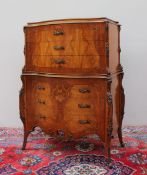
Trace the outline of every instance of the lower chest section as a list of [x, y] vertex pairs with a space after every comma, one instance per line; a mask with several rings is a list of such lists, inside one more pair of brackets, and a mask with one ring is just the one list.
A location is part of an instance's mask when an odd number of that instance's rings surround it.
[[44, 130], [50, 133], [59, 131], [63, 131], [65, 135], [72, 135], [78, 137], [85, 134], [96, 133], [98, 132], [101, 137], [103, 138], [105, 134], [105, 130], [104, 129], [106, 121], [105, 112], [106, 114], [106, 84], [104, 80], [96, 79], [89, 79], [83, 78], [85, 79], [63, 78], [54, 78], [34, 76], [25, 76], [25, 92], [26, 126], [31, 128], [37, 126], [41, 127]]

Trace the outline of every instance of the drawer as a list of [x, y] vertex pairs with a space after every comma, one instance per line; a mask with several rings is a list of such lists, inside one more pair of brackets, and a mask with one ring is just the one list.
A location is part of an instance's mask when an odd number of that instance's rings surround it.
[[29, 104], [27, 104], [27, 110], [26, 117], [27, 115], [26, 121], [29, 125], [30, 124], [32, 123], [33, 125], [41, 127], [43, 129], [47, 128], [50, 129], [54, 130], [56, 126], [57, 121], [57, 117], [55, 112], [54, 111], [56, 108], [53, 103], [43, 104], [36, 104], [39, 103], [35, 100], [30, 98], [28, 98]]
[[[34, 127], [39, 126], [41, 129], [46, 130], [52, 132], [57, 130], [57, 120], [55, 116], [48, 113], [44, 112], [43, 111], [39, 113], [39, 111], [38, 113], [35, 109], [32, 111], [28, 111], [26, 115], [27, 116], [26, 121], [30, 127], [32, 125], [33, 127], [36, 126]], [[31, 116], [33, 117], [30, 117]]]
[[92, 131], [96, 131], [98, 127], [98, 121], [97, 123], [96, 119], [92, 119], [84, 117], [74, 116], [73, 116], [72, 120], [65, 120], [66, 129], [67, 127], [69, 131], [69, 132], [75, 136], [77, 135], [78, 136], [80, 134], [84, 134], [88, 133], [88, 134]]
[[67, 56], [71, 55], [75, 56], [82, 55], [88, 56], [105, 55], [106, 49], [105, 48], [106, 43], [102, 41], [96, 41], [72, 40], [70, 41], [66, 40], [64, 41], [45, 42], [27, 42], [25, 52], [26, 56], [36, 56], [40, 55], [45, 56], [49, 55], [60, 56]]
[[[82, 84], [78, 85], [80, 84], [75, 84], [71, 89], [71, 100], [73, 97], [73, 99], [77, 98], [78, 99], [90, 100], [96, 97], [94, 96], [97, 96], [97, 87], [93, 85], [86, 83], [88, 84]], [[90, 103], [92, 102], [93, 104], [93, 101], [87, 101]]]
[[66, 110], [64, 114], [67, 116], [71, 114], [72, 115], [77, 114], [90, 115], [94, 115], [96, 113], [95, 108], [94, 101], [91, 97], [91, 100], [90, 98], [85, 100], [86, 99], [78, 98], [70, 98], [65, 105]]
[[105, 56], [27, 56], [26, 58], [26, 62], [25, 71], [43, 72], [54, 73], [67, 73], [65, 74], [72, 73], [90, 73], [88, 74], [95, 73], [105, 73], [106, 71], [105, 66], [106, 68], [106, 60]]
[[82, 24], [61, 24], [55, 25], [41, 26], [30, 28], [25, 28], [26, 40], [28, 42], [45, 42], [59, 40], [65, 40], [63, 39], [72, 40], [105, 40], [106, 38], [106, 24], [104, 23], [84, 23]]
[[50, 96], [50, 93], [51, 89], [50, 85], [47, 81], [43, 81], [41, 80], [39, 81], [35, 79], [31, 82], [32, 94], [34, 94], [34, 98], [36, 93], [36, 98], [42, 96], [42, 97], [45, 96], [46, 98]]

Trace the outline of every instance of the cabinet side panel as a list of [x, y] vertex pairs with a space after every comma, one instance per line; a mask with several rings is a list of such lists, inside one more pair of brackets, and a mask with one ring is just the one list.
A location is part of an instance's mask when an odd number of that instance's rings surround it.
[[112, 82], [111, 93], [112, 91], [113, 105], [113, 124], [114, 128], [113, 129], [113, 133], [114, 135], [120, 131], [118, 130], [121, 130], [123, 118], [124, 113], [125, 97], [123, 86], [122, 87], [123, 72], [122, 72], [118, 74], [113, 76]]
[[22, 86], [19, 94], [19, 104], [20, 118], [22, 121], [25, 128], [26, 122], [26, 101], [25, 86], [25, 78], [23, 77], [21, 77], [22, 82]]
[[113, 24], [109, 24], [109, 68], [111, 73], [113, 73], [117, 71], [118, 66], [120, 62], [120, 58], [119, 57], [120, 53], [119, 44], [119, 30], [120, 26]]
[[116, 74], [112, 79], [111, 90], [113, 101], [113, 131], [112, 135], [116, 135], [117, 134], [118, 124], [118, 119], [120, 115], [119, 114], [120, 110], [119, 112], [119, 94], [120, 96], [119, 92], [120, 94], [119, 87], [118, 77]]

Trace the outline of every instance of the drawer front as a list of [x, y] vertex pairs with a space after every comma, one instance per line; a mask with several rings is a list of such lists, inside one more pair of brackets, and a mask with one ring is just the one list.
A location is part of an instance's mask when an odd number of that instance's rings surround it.
[[102, 73], [106, 72], [106, 69], [104, 69], [106, 64], [106, 61], [105, 56], [30, 56], [26, 57], [26, 62], [25, 71], [47, 72], [52, 73], [85, 73]]
[[98, 123], [96, 119], [94, 118], [87, 117], [83, 116], [81, 116], [75, 115], [77, 116], [73, 116], [72, 120], [70, 119], [71, 120], [65, 119], [66, 128], [67, 127], [69, 131], [69, 132], [75, 136], [77, 135], [77, 136], [81, 134], [81, 135], [86, 134], [88, 134], [92, 132], [97, 131], [98, 125]]
[[46, 42], [51, 41], [68, 39], [69, 40], [105, 40], [106, 34], [106, 24], [104, 23], [92, 23], [86, 24], [66, 24], [52, 25], [29, 28], [26, 28], [25, 32], [26, 34], [26, 41], [31, 42]]
[[75, 84], [71, 89], [71, 99], [75, 99], [75, 98], [79, 99], [78, 98], [83, 100], [94, 99], [97, 94], [97, 87], [92, 84], [86, 83], [88, 84]]
[[37, 97], [41, 96], [45, 96], [49, 98], [51, 89], [50, 84], [48, 82], [40, 80], [41, 81], [35, 80], [33, 80], [31, 84], [32, 88], [31, 86], [32, 92], [34, 94], [36, 94], [36, 97], [39, 96]]
[[81, 113], [85, 115], [95, 115], [96, 111], [95, 110], [95, 106], [93, 98], [84, 99], [80, 98], [70, 98], [66, 104], [65, 107], [66, 108], [65, 115], [67, 116], [71, 114], [72, 115], [77, 114], [81, 114]]
[[65, 41], [47, 42], [34, 42], [36, 43], [30, 42], [26, 43], [26, 56], [30, 56], [43, 55], [51, 55], [58, 56], [73, 55], [75, 56], [82, 55], [80, 56], [84, 55], [88, 56], [105, 55], [106, 50], [105, 47], [106, 43], [102, 41], [94, 41], [74, 40], [70, 41], [66, 40]]

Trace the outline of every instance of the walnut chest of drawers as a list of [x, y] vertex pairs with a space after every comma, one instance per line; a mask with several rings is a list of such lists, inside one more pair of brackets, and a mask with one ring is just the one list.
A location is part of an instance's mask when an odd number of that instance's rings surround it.
[[24, 138], [23, 149], [25, 149], [28, 135], [37, 126], [41, 127], [44, 132], [54, 136], [62, 135], [65, 139], [72, 138], [77, 138], [94, 133], [98, 135], [104, 144], [107, 155], [110, 156], [110, 150], [112, 134], [117, 134], [122, 147], [123, 145], [121, 129], [124, 110], [124, 91], [122, 85], [123, 71], [120, 62], [120, 26], [118, 22], [105, 18], [96, 18], [92, 19], [74, 19], [56, 20], [34, 23], [30, 23], [24, 27], [25, 39], [25, 46], [24, 50], [25, 58], [25, 64], [21, 76], [23, 84], [20, 94], [20, 116], [24, 125]]

